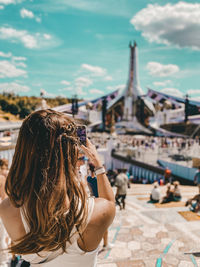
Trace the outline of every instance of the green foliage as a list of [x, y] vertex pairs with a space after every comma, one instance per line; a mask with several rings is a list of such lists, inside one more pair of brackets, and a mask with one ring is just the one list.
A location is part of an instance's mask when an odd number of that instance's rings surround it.
[[[4, 94], [0, 94], [0, 107], [2, 111], [7, 112], [8, 112], [14, 115], [18, 115], [22, 119], [24, 118], [36, 109], [41, 103], [41, 98], [32, 96], [33, 97], [23, 96], [19, 96], [12, 93], [2, 93]], [[53, 107], [62, 105], [67, 104], [71, 101], [66, 98], [58, 97], [54, 98], [45, 98], [47, 105], [51, 108]]]

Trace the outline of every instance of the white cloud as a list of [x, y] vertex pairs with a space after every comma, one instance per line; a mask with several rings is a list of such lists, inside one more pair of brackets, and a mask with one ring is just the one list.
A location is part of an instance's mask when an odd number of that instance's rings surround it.
[[113, 80], [112, 76], [111, 76], [107, 74], [107, 70], [104, 68], [97, 66], [95, 66], [87, 64], [82, 64], [81, 67], [80, 71], [83, 75], [94, 78], [101, 79], [107, 81], [111, 81]]
[[84, 92], [82, 87], [77, 87], [75, 92], [76, 92], [78, 96], [82, 96], [86, 95], [86, 92]]
[[46, 46], [55, 45], [55, 42], [52, 40], [54, 42], [49, 42], [49, 39], [53, 39], [51, 37], [49, 34], [42, 34], [38, 33], [34, 34], [35, 35], [29, 33], [25, 30], [17, 30], [13, 28], [9, 27], [1, 27], [0, 30], [0, 39], [9, 40], [12, 42], [21, 42], [25, 47], [30, 49], [34, 49]]
[[17, 93], [20, 92], [26, 92], [30, 91], [30, 88], [27, 86], [19, 84], [15, 82], [10, 82], [12, 83], [0, 83], [0, 91], [3, 92], [8, 92], [6, 93], [11, 92]]
[[104, 69], [98, 66], [94, 66], [87, 64], [82, 64], [81, 67], [83, 70], [86, 70], [90, 72], [93, 76], [102, 76], [106, 75], [106, 69]]
[[187, 91], [187, 94], [192, 95], [199, 95], [200, 93], [200, 89], [191, 89]]
[[12, 53], [11, 52], [7, 53], [1, 52], [0, 50], [0, 57], [10, 58], [12, 55]]
[[43, 34], [43, 37], [47, 40], [49, 40], [53, 37], [51, 35], [47, 34]]
[[16, 66], [8, 61], [4, 60], [5, 61], [0, 61], [0, 78], [4, 78], [8, 77], [9, 78], [21, 76], [25, 76], [27, 72], [24, 70], [17, 68], [16, 67]]
[[92, 89], [88, 91], [92, 94], [103, 94], [103, 92], [101, 90], [97, 89]]
[[41, 22], [41, 18], [39, 17], [37, 17], [35, 18], [36, 22], [40, 23]]
[[25, 47], [30, 48], [36, 48], [38, 46], [37, 41], [35, 37], [29, 34], [24, 34], [21, 38], [21, 40]]
[[74, 92], [75, 93], [78, 95], [82, 95], [80, 96], [86, 95], [86, 91], [85, 93], [83, 90], [84, 87], [88, 87], [93, 84], [93, 81], [90, 79], [86, 77], [79, 77], [75, 79], [75, 83]]
[[14, 3], [14, 1], [12, 0], [0, 0], [0, 4], [4, 4], [5, 5]]
[[154, 87], [155, 86], [159, 86], [162, 87], [172, 83], [172, 81], [170, 80], [165, 80], [167, 81], [162, 81], [158, 82], [160, 81], [153, 82]]
[[0, 5], [0, 10], [3, 10], [4, 8], [4, 6]]
[[23, 0], [0, 0], [0, 4], [7, 5], [12, 4], [16, 4], [21, 2]]
[[34, 16], [33, 12], [24, 8], [23, 8], [20, 10], [20, 14], [22, 18], [30, 18], [30, 19], [34, 18]]
[[28, 66], [23, 62], [18, 62], [20, 61], [24, 61], [27, 59], [24, 57], [18, 57], [12, 56], [12, 53], [11, 52], [5, 53], [0, 51], [0, 57], [9, 58], [11, 59], [11, 63], [7, 62], [9, 61], [3, 61], [5, 62], [1, 64], [4, 64], [5, 67], [6, 64], [10, 64], [12, 65], [21, 67], [25, 68]]
[[113, 80], [112, 76], [109, 76], [109, 75], [105, 77], [105, 80], [108, 81], [112, 81]]
[[200, 32], [200, 3], [188, 3], [183, 1], [175, 4], [168, 3], [165, 5], [161, 6], [157, 4], [150, 4], [145, 8], [141, 10], [132, 18], [130, 22], [135, 26], [136, 30], [142, 31], [142, 35], [148, 40], [152, 42], [160, 43], [168, 45], [175, 45], [179, 47], [190, 47], [194, 49], [200, 49], [200, 38], [199, 40]]
[[109, 91], [122, 90], [124, 89], [126, 85], [124, 84], [118, 84], [120, 85], [112, 86], [108, 86], [105, 88]]
[[93, 81], [91, 79], [84, 77], [80, 77], [76, 79], [75, 82], [76, 86], [79, 87], [88, 87], [93, 84]]
[[70, 85], [71, 83], [69, 81], [63, 80], [62, 79], [61, 84], [66, 85]]
[[14, 55], [13, 60], [18, 61], [26, 61], [26, 58], [24, 57], [17, 57], [15, 56]]
[[41, 18], [40, 17], [36, 17], [34, 13], [31, 11], [24, 8], [23, 7], [20, 11], [20, 16], [23, 18], [35, 19], [36, 21], [36, 22], [40, 23], [41, 22]]
[[150, 75], [158, 77], [165, 77], [173, 75], [178, 72], [179, 72], [179, 67], [176, 65], [171, 64], [165, 65], [161, 64], [157, 62], [150, 62], [147, 64], [147, 68], [149, 71]]
[[160, 91], [160, 92], [171, 95], [179, 97], [183, 97], [183, 93], [179, 90], [175, 88], [165, 88], [161, 90]]
[[13, 28], [5, 27], [1, 27], [0, 30], [0, 39], [6, 39], [14, 41], [19, 41], [23, 43], [25, 47], [30, 48], [36, 48], [37, 46], [37, 41], [35, 37], [29, 34], [28, 33], [26, 30], [17, 30]]
[[23, 62], [14, 62], [15, 66], [26, 68], [28, 66]]

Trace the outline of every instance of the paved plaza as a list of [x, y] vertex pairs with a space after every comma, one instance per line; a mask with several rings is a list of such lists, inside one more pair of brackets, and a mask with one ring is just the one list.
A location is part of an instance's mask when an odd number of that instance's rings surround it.
[[[114, 244], [114, 248], [106, 251], [100, 250], [98, 258], [98, 267], [141, 267], [145, 266], [150, 267], [187, 267], [200, 266], [200, 216], [195, 216], [196, 214], [192, 213], [191, 221], [186, 220], [180, 213], [190, 209], [184, 206], [184, 201], [198, 193], [197, 187], [189, 186], [181, 186], [182, 202], [174, 203], [170, 206], [169, 205], [157, 206], [147, 201], [153, 185], [132, 184], [128, 192], [127, 203], [126, 210], [120, 211], [118, 206], [115, 220], [109, 229], [109, 240]], [[162, 196], [164, 196], [166, 190], [166, 186], [161, 187]]]

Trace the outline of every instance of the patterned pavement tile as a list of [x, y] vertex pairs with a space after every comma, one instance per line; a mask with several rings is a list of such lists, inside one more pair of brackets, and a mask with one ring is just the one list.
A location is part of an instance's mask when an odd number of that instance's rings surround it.
[[128, 242], [128, 249], [132, 251], [138, 250], [142, 247], [141, 246], [140, 242], [134, 241], [130, 241], [132, 242]]
[[124, 241], [128, 242], [132, 240], [133, 240], [133, 238], [131, 234], [124, 234], [120, 233], [118, 236], [118, 240], [120, 241]]
[[[200, 236], [199, 232], [200, 226], [197, 222], [188, 222], [178, 214], [178, 211], [187, 210], [187, 208], [177, 207], [171, 207], [163, 209], [157, 209], [152, 205], [143, 200], [138, 200], [138, 197], [147, 197], [153, 186], [147, 185], [133, 185], [128, 193], [126, 210], [121, 211], [117, 208], [116, 217], [109, 231], [109, 240], [114, 243], [115, 247], [110, 250], [101, 252], [98, 257], [98, 267], [138, 267], [142, 266], [151, 267], [157, 267], [156, 263], [161, 262], [160, 267], [181, 267], [200, 266], [200, 258], [185, 253], [196, 252], [200, 251]], [[194, 188], [190, 186], [183, 187], [180, 187], [186, 200], [187, 198], [187, 193], [193, 195]], [[165, 192], [166, 188], [162, 187], [162, 192]]]
[[194, 264], [191, 262], [185, 261], [181, 261], [178, 265], [178, 267], [194, 267]]

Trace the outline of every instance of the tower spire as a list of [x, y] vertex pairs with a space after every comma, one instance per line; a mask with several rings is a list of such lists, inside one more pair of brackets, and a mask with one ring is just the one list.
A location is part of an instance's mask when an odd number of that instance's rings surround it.
[[130, 40], [129, 46], [130, 50], [129, 69], [129, 74], [127, 87], [126, 94], [127, 96], [131, 96], [136, 98], [141, 95], [143, 95], [143, 92], [141, 88], [140, 87], [138, 73], [138, 53], [137, 44], [134, 40], [133, 44]]
[[135, 41], [129, 43], [130, 52], [129, 67], [129, 73], [127, 85], [125, 91], [124, 97], [125, 97], [124, 103], [125, 107], [125, 116], [124, 116], [126, 120], [132, 120], [136, 115], [137, 104], [137, 100], [139, 96], [143, 95], [143, 92], [141, 88], [140, 89], [138, 74], [138, 62], [137, 45]]

